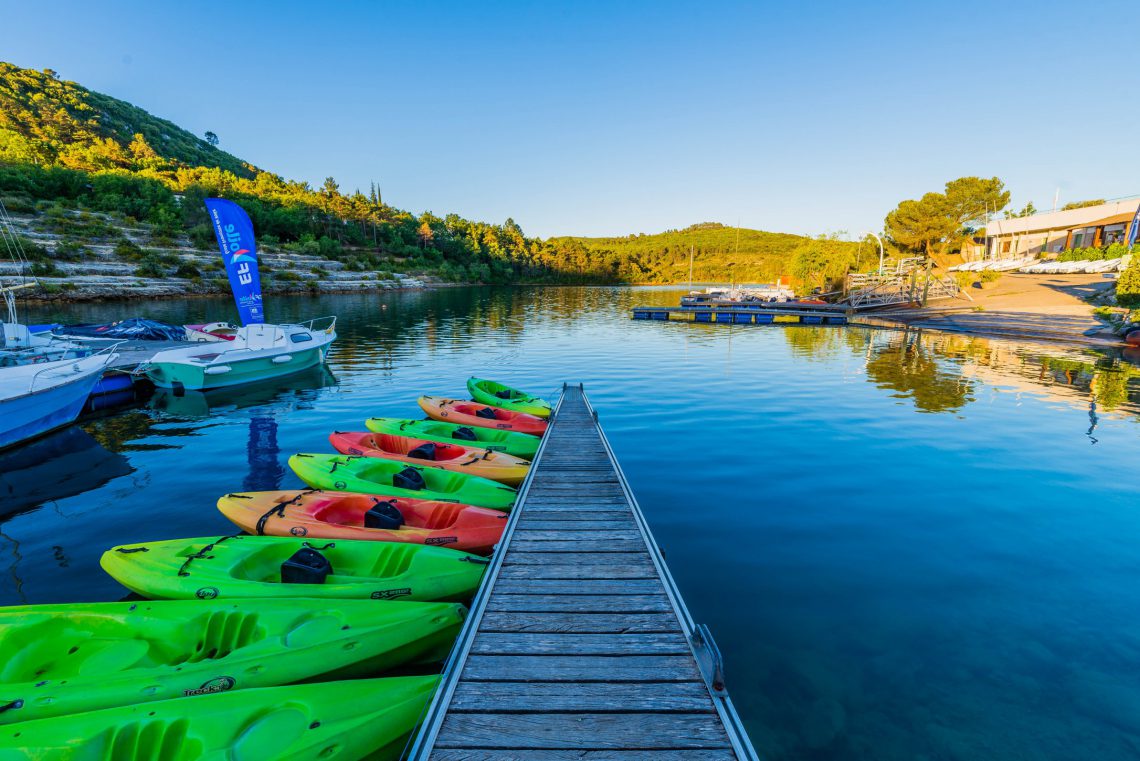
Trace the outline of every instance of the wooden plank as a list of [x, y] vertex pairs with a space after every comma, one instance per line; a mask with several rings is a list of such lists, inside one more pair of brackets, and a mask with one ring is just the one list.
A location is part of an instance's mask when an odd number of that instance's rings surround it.
[[704, 685], [696, 682], [670, 683], [584, 683], [572, 685], [537, 682], [492, 682], [488, 683], [462, 683], [455, 692], [451, 705], [452, 711], [506, 712], [510, 711], [537, 712], [633, 712], [656, 713], [686, 712], [690, 713], [713, 712], [714, 708]]
[[597, 539], [608, 542], [622, 540], [636, 540], [643, 541], [640, 531], [633, 529], [615, 529], [602, 530], [587, 523], [570, 523], [565, 528], [554, 530], [546, 530], [520, 525], [516, 528], [514, 541], [524, 540], [529, 541], [583, 541], [589, 539]]
[[673, 613], [591, 613], [571, 612], [551, 613], [487, 612], [483, 619], [480, 632], [564, 632], [620, 634], [640, 632], [680, 632], [680, 626]]
[[622, 497], [594, 495], [590, 497], [543, 497], [532, 500], [528, 499], [522, 509], [528, 514], [539, 512], [557, 512], [608, 511], [621, 510], [628, 513], [628, 502]]
[[554, 565], [548, 564], [503, 566], [499, 573], [499, 585], [496, 589], [497, 593], [508, 587], [502, 585], [519, 580], [536, 579], [564, 579], [568, 580], [601, 579], [657, 579], [656, 568], [647, 560], [636, 565]]
[[683, 682], [687, 681], [702, 682], [692, 655], [469, 655], [462, 674], [463, 681], [532, 681], [555, 682]]
[[639, 538], [635, 540], [626, 539], [606, 540], [602, 538], [590, 539], [583, 538], [578, 540], [546, 541], [533, 541], [522, 539], [512, 539], [511, 548], [521, 552], [580, 552], [619, 553], [641, 551], [646, 551], [645, 542]]
[[611, 577], [599, 579], [549, 579], [543, 578], [513, 579], [495, 586], [494, 595], [542, 594], [555, 595], [559, 594], [624, 595], [634, 594], [643, 595], [664, 594], [664, 587], [658, 579], [632, 578], [615, 579]]
[[477, 654], [510, 655], [558, 655], [570, 653], [583, 656], [594, 655], [686, 655], [692, 651], [683, 634], [675, 633], [588, 634], [568, 633], [479, 633], [474, 640], [471, 652]]
[[613, 566], [631, 565], [649, 562], [649, 556], [645, 550], [617, 553], [584, 554], [572, 551], [554, 552], [528, 552], [519, 550], [511, 545], [504, 560], [504, 567], [511, 565], [561, 565], [572, 564], [585, 566], [590, 565]]
[[672, 612], [672, 608], [667, 598], [662, 595], [589, 595], [547, 594], [520, 595], [500, 594], [496, 591], [488, 600], [487, 611], [538, 612], [611, 613], [659, 613]]
[[601, 528], [619, 528], [637, 525], [631, 514], [626, 511], [607, 511], [603, 512], [593, 511], [587, 514], [573, 509], [564, 509], [557, 511], [549, 511], [532, 514], [528, 512], [520, 517], [517, 527], [554, 529], [575, 523], [586, 523]]
[[432, 761], [736, 761], [736, 755], [729, 749], [641, 750], [594, 750], [582, 749], [566, 750], [532, 749], [519, 750], [495, 749], [448, 748], [433, 751], [430, 757]]
[[483, 714], [457, 713], [446, 716], [436, 743], [436, 748], [539, 749], [662, 749], [679, 750], [728, 748], [728, 744], [724, 729], [714, 714], [658, 714], [648, 713], [608, 714]]

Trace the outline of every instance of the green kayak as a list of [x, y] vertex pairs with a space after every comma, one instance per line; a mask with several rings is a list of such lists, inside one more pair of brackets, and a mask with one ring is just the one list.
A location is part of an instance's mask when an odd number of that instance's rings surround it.
[[496, 381], [470, 377], [467, 382], [467, 388], [473, 399], [484, 404], [512, 411], [525, 413], [547, 419], [551, 413], [551, 405], [545, 400]]
[[468, 474], [431, 467], [423, 467], [387, 458], [337, 454], [297, 454], [289, 458], [289, 466], [307, 484], [316, 489], [408, 498], [455, 502], [498, 510], [509, 510], [515, 501], [517, 490], [504, 484]]
[[181, 539], [120, 546], [105, 552], [99, 562], [105, 571], [130, 590], [150, 599], [285, 598], [402, 600], [424, 601], [468, 599], [478, 586], [488, 560], [443, 547], [360, 540], [309, 541], [287, 537], [235, 535], [230, 537]]
[[306, 680], [370, 676], [405, 663], [439, 661], [447, 656], [466, 614], [464, 606], [454, 603], [340, 601], [334, 606], [323, 600], [273, 600], [129, 602], [0, 607], [0, 707], [0, 725], [134, 704], [239, 689], [276, 686]]
[[364, 423], [370, 432], [410, 437], [445, 443], [468, 442], [475, 446], [496, 451], [501, 451], [514, 456], [533, 460], [540, 442], [539, 438], [528, 434], [471, 426], [465, 426], [432, 420], [381, 418], [368, 418]]
[[10, 761], [262, 761], [268, 759], [357, 761], [364, 759], [399, 760], [439, 682], [438, 675], [343, 681], [253, 689], [218, 693], [213, 685], [204, 685], [196, 695], [18, 723], [0, 727], [0, 760]]

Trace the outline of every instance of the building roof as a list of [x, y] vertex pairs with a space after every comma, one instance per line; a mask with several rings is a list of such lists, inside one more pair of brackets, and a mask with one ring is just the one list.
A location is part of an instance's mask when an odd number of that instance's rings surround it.
[[986, 236], [995, 236], [1080, 228], [1130, 220], [1140, 205], [1140, 199], [1134, 198], [1070, 210], [1042, 213], [1027, 217], [1003, 220], [991, 220], [986, 226]]

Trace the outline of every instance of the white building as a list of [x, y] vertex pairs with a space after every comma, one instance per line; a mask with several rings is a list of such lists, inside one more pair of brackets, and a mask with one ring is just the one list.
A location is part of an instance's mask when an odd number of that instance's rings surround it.
[[1042, 213], [1027, 217], [992, 221], [986, 225], [984, 247], [981, 252], [986, 259], [1019, 258], [1057, 253], [1071, 248], [1098, 247], [1125, 240], [1140, 203], [1140, 199], [1133, 198], [1070, 210]]

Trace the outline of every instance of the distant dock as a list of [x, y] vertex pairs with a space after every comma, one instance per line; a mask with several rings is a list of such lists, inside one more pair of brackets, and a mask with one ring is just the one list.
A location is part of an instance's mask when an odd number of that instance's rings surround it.
[[446, 665], [441, 686], [426, 715], [410, 758], [439, 761], [510, 759], [621, 759], [718, 761], [749, 760], [758, 758], [725, 689], [723, 662], [709, 631], [693, 622], [613, 452], [580, 385], [565, 387], [461, 634]]
[[640, 306], [632, 308], [632, 319], [640, 320], [764, 325], [781, 324], [824, 325], [848, 325], [849, 310], [845, 305], [785, 303], [756, 303], [742, 302], [692, 306]]

